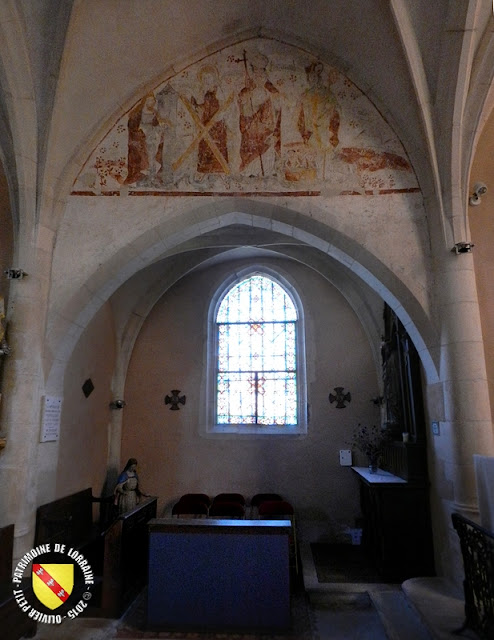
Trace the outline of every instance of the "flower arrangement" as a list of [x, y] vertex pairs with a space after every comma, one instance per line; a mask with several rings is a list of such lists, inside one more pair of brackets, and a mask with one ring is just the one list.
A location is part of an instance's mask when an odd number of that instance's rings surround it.
[[377, 463], [378, 460], [383, 451], [385, 443], [389, 441], [389, 435], [387, 431], [375, 425], [371, 427], [363, 426], [359, 423], [352, 436], [350, 444], [358, 449], [367, 456], [370, 462]]

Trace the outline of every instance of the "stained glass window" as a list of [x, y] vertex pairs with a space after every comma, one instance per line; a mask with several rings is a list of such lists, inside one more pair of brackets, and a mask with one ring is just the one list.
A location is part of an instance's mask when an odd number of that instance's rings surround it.
[[281, 285], [263, 274], [253, 274], [232, 287], [220, 303], [216, 317], [217, 345], [216, 416], [217, 424], [270, 425], [280, 426], [297, 425], [297, 310], [291, 298]]

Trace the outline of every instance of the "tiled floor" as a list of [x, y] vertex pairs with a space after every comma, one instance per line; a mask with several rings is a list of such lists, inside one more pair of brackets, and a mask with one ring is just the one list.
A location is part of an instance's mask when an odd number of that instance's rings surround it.
[[[410, 581], [408, 598], [401, 585], [373, 583], [319, 583], [309, 545], [301, 545], [304, 586], [292, 607], [292, 618], [296, 617], [289, 632], [277, 634], [208, 633], [204, 632], [191, 633], [151, 632], [126, 627], [118, 620], [107, 620], [79, 617], [74, 620], [66, 621], [61, 626], [39, 625], [35, 640], [110, 640], [117, 639], [134, 640], [145, 638], [165, 638], [169, 640], [273, 640], [448, 640], [458, 638], [452, 631], [460, 625], [462, 620], [462, 600], [453, 595], [445, 596], [440, 579]], [[412, 606], [411, 599], [416, 600], [418, 607]], [[475, 638], [470, 633], [464, 637]]]

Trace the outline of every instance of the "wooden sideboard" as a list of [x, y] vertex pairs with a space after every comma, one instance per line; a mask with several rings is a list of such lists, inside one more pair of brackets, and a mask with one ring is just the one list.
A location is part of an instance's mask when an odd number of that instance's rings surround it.
[[427, 481], [411, 482], [380, 469], [374, 474], [370, 473], [367, 467], [351, 467], [359, 479], [361, 507], [364, 522], [363, 529], [362, 544], [369, 554], [381, 576], [387, 580], [401, 581], [418, 576], [430, 576], [435, 574], [432, 535], [428, 494], [429, 488]]

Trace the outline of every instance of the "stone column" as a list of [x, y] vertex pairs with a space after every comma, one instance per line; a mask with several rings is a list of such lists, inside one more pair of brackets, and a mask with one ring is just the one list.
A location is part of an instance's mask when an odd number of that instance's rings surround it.
[[11, 351], [4, 365], [2, 408], [2, 429], [6, 438], [6, 445], [0, 456], [0, 485], [4, 489], [0, 494], [0, 509], [4, 523], [16, 523], [14, 556], [19, 557], [32, 545], [34, 532], [38, 485], [43, 479], [38, 477], [38, 455], [40, 436], [41, 401], [44, 391], [43, 359], [45, 322], [52, 244], [52, 233], [46, 229], [40, 229], [36, 243], [26, 242], [20, 249], [16, 266], [26, 271], [28, 275], [11, 283], [8, 316], [8, 341]]
[[431, 435], [432, 485], [431, 508], [435, 531], [436, 569], [439, 575], [445, 575], [461, 588], [463, 577], [463, 564], [457, 535], [452, 526], [451, 513], [458, 512], [473, 520], [478, 520], [478, 505], [473, 454], [494, 455], [494, 441], [479, 308], [477, 294], [473, 253], [458, 254], [446, 252], [436, 270], [436, 303], [434, 311], [437, 325], [440, 329], [439, 344], [440, 356], [439, 381], [433, 394], [438, 401], [438, 391], [442, 388], [442, 403], [436, 402], [435, 413], [430, 413], [430, 420], [440, 420], [440, 435]]
[[494, 441], [480, 315], [472, 253], [458, 254], [450, 252], [437, 272], [437, 285], [441, 296], [437, 311], [442, 330], [440, 343], [441, 351], [440, 377], [443, 382], [444, 410], [444, 420], [441, 425], [443, 431], [440, 437], [449, 436], [450, 453], [445, 455], [444, 463], [446, 472], [453, 485], [455, 507], [473, 516], [478, 514], [473, 454], [494, 455]]

